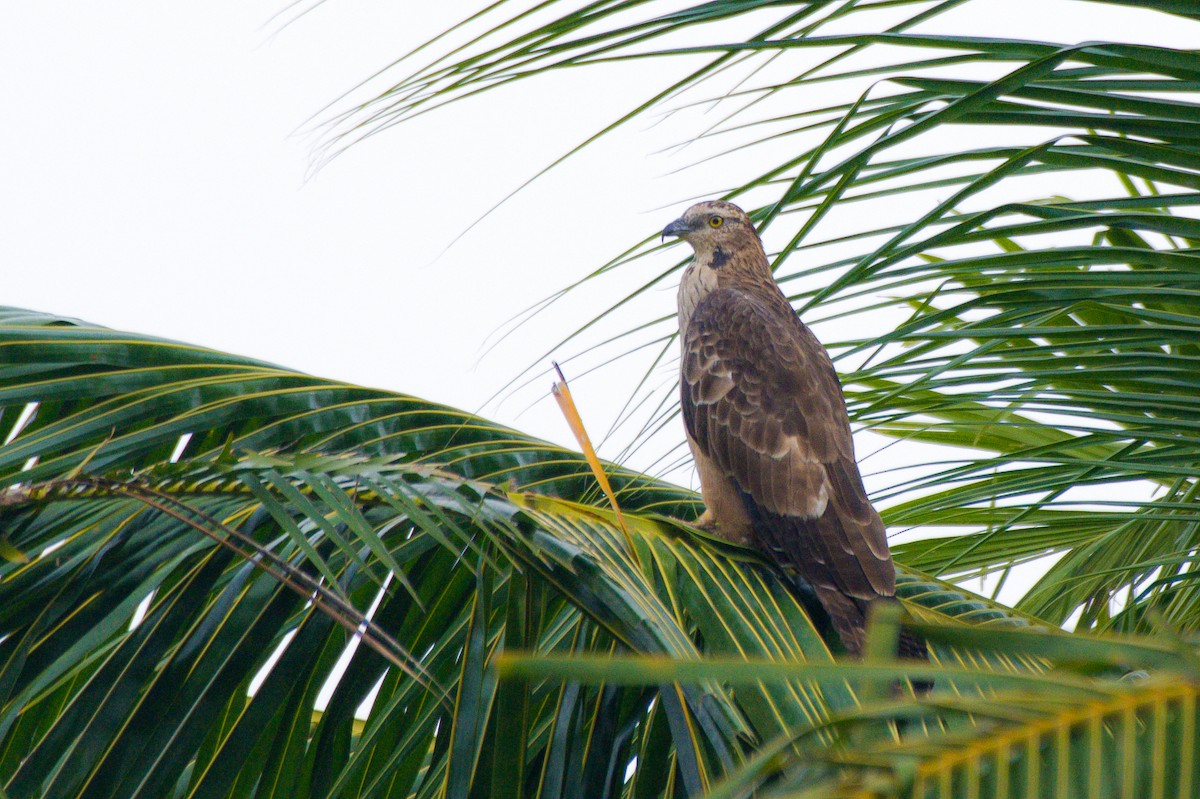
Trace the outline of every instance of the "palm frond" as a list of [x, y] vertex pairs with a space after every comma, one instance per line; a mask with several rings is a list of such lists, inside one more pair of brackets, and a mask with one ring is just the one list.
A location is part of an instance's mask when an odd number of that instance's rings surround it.
[[[871, 702], [836, 712], [823, 722], [800, 725], [761, 745], [756, 755], [715, 785], [709, 796], [715, 799], [755, 796], [859, 797], [998, 796], [1107, 797], [1149, 790], [1160, 796], [1187, 796], [1199, 778], [1195, 746], [1197, 722], [1196, 651], [1181, 647], [1173, 667], [1183, 679], [1124, 675], [1098, 680], [1092, 675], [1111, 669], [1112, 662], [1137, 663], [1139, 653], [1160, 664], [1151, 648], [1092, 638], [1087, 648], [1058, 659], [1053, 674], [1007, 674], [967, 667], [955, 669], [875, 664], [838, 664], [836, 674], [883, 689], [899, 680], [935, 674], [951, 688], [928, 698]], [[668, 681], [721, 681], [737, 687], [776, 681], [823, 678], [830, 668], [821, 664], [709, 659], [694, 664], [653, 657], [537, 656], [506, 654], [499, 658], [500, 673], [510, 678], [578, 681], [627, 685]], [[1012, 630], [991, 643], [997, 650], [1033, 656], [1048, 651], [1041, 633]], [[946, 628], [928, 627], [927, 631], [953, 637]], [[1062, 636], [1076, 644], [1081, 636]]]
[[[632, 688], [498, 683], [490, 664], [500, 652], [648, 654], [694, 663], [710, 655], [835, 665], [798, 589], [751, 552], [707, 537], [654, 510], [692, 507], [694, 496], [665, 483], [613, 469], [627, 511], [623, 528], [594, 487], [581, 456], [412, 397], [324, 381], [239, 357], [10, 310], [0, 345], [22, 348], [0, 371], [9, 441], [0, 448], [6, 486], [0, 508], [10, 558], [0, 565], [0, 777], [8, 796], [433, 795], [547, 790], [584, 773], [603, 795], [625, 795], [624, 767], [642, 752], [665, 751], [673, 764], [666, 781], [699, 790], [747, 759], [747, 742], [767, 740], [860, 703], [853, 682], [841, 678], [763, 684], [733, 693], [719, 681]], [[914, 574], [902, 580], [910, 609], [926, 621], [956, 618], [997, 627], [1030, 623], [986, 601]], [[995, 659], [954, 643], [934, 650], [937, 658], [1012, 674], [1040, 672], [1043, 659]]]

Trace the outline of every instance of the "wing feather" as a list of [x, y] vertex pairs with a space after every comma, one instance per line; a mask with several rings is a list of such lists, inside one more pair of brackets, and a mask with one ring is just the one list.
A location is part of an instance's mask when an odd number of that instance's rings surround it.
[[[852, 437], [836, 372], [823, 347], [785, 303], [783, 309], [747, 292], [727, 287], [711, 292], [698, 303], [684, 331], [682, 385], [685, 424], [692, 440], [739, 489], [760, 545], [789, 562], [819, 590], [834, 590], [864, 603], [881, 596], [894, 596], [894, 572], [883, 526], [868, 499], [854, 457]], [[850, 612], [842, 607], [833, 617]]]

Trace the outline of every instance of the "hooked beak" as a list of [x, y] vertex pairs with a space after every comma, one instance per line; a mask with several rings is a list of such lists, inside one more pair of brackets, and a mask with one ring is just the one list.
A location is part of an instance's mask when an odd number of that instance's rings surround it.
[[691, 230], [684, 220], [681, 218], [675, 220], [666, 226], [662, 232], [662, 240], [669, 236], [674, 237], [680, 237]]

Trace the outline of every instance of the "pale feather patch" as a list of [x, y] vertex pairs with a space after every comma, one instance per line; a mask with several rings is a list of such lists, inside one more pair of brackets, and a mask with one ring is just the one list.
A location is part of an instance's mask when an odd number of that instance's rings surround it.
[[686, 269], [681, 280], [678, 295], [679, 318], [685, 322], [689, 321], [696, 307], [702, 299], [717, 288], [718, 282], [717, 271], [698, 259], [694, 259]]
[[824, 515], [829, 500], [828, 485], [828, 481], [822, 481], [818, 491], [815, 495], [808, 498], [806, 510], [806, 516], [810, 518], [818, 518]]

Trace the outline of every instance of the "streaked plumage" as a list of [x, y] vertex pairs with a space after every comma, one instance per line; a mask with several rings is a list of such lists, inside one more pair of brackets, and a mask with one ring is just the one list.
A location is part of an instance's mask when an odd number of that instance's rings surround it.
[[762, 244], [749, 218], [739, 207], [723, 202], [698, 203], [663, 231], [688, 241], [696, 255], [684, 273], [679, 290], [682, 406], [688, 441], [697, 463], [706, 510], [699, 523], [730, 540], [753, 544], [794, 569], [812, 585], [849, 653], [861, 654], [867, 607], [875, 600], [895, 596], [895, 574], [882, 523], [866, 495], [855, 459], [851, 433], [840, 384], [826, 350], [797, 316], [773, 278]]

